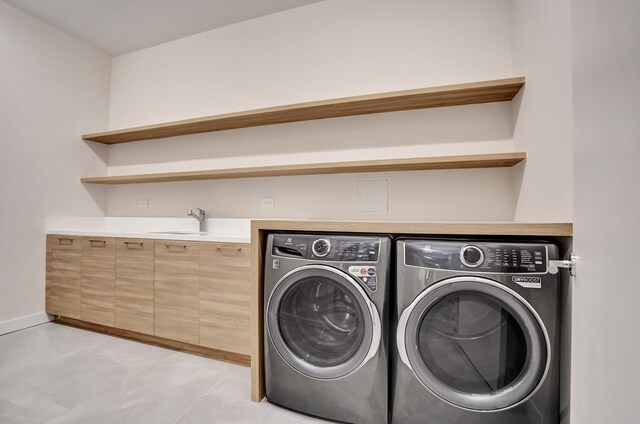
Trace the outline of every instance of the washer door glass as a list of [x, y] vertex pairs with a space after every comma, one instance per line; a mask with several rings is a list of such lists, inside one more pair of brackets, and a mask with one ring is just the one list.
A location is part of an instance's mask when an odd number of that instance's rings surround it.
[[477, 410], [493, 410], [504, 409], [514, 406], [533, 394], [541, 382], [547, 369], [548, 345], [542, 325], [529, 307], [507, 288], [491, 281], [477, 278], [458, 278], [457, 281], [439, 285], [431, 290], [418, 301], [408, 319], [405, 335], [408, 359], [414, 372], [426, 387], [439, 397], [462, 408]]
[[289, 274], [276, 286], [270, 299], [267, 313], [269, 335], [279, 353], [287, 363], [304, 374], [318, 378], [337, 378], [352, 372], [360, 366], [367, 356], [373, 343], [374, 332], [371, 305], [363, 291], [349, 275], [338, 270], [324, 266], [308, 266]]

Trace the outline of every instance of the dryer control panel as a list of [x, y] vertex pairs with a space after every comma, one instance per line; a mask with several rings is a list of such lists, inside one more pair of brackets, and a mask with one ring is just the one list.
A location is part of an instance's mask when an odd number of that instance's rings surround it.
[[276, 256], [324, 261], [347, 262], [378, 262], [380, 247], [380, 239], [373, 237], [347, 236], [339, 236], [327, 235], [319, 236], [297, 235], [275, 235], [274, 237], [272, 254]]
[[514, 273], [520, 274], [527, 273], [547, 273], [548, 248], [544, 244], [522, 243], [513, 244], [482, 242], [432, 241], [406, 241], [405, 246], [405, 265], [435, 269], [456, 270], [464, 270], [470, 272], [481, 272]]

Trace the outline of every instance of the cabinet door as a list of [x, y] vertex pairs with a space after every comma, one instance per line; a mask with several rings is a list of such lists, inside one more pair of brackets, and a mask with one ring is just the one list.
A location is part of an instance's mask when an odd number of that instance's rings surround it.
[[81, 238], [70, 236], [48, 236], [48, 251], [50, 266], [48, 274], [49, 280], [49, 295], [47, 299], [47, 312], [54, 315], [58, 315], [70, 318], [81, 319]]
[[129, 239], [117, 238], [116, 243], [116, 327], [127, 330], [150, 335], [154, 335], [154, 240], [142, 239]]
[[52, 248], [53, 244], [56, 240], [55, 236], [47, 235], [46, 238], [46, 257], [45, 280], [45, 310], [50, 313], [51, 303], [52, 281], [51, 277], [52, 265]]
[[93, 323], [114, 327], [115, 323], [115, 238], [95, 237], [82, 237], [82, 320]]
[[155, 296], [154, 300], [155, 310], [155, 336], [195, 344], [199, 344], [199, 305], [198, 296], [199, 285], [198, 281], [199, 259], [199, 242], [194, 242], [155, 240]]
[[202, 243], [200, 253], [200, 344], [207, 347], [243, 354], [250, 354], [250, 244], [224, 243]]

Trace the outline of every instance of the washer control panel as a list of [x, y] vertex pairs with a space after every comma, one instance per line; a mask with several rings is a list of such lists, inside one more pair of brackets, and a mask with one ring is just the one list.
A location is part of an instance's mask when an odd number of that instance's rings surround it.
[[468, 243], [456, 241], [409, 241], [405, 241], [405, 265], [435, 269], [456, 270], [463, 270], [475, 272], [518, 273], [546, 273], [548, 256], [546, 245], [542, 244], [526, 243], [511, 244], [486, 242]]
[[274, 236], [273, 246], [272, 254], [276, 256], [328, 261], [351, 262], [377, 262], [380, 250], [380, 239], [373, 237], [349, 236], [334, 236], [330, 235], [320, 236], [298, 235], [281, 235], [279, 234]]

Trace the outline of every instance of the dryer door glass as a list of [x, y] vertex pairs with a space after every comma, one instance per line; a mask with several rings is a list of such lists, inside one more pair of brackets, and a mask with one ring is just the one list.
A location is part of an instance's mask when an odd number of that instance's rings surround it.
[[364, 332], [364, 314], [353, 295], [340, 284], [325, 277], [309, 277], [301, 280], [285, 294], [280, 305], [279, 318], [279, 327], [286, 344], [296, 355], [317, 366], [329, 367], [343, 363], [354, 354], [362, 343]]
[[276, 286], [269, 302], [267, 319], [269, 334], [276, 348], [285, 361], [302, 373], [318, 378], [336, 378], [346, 375], [359, 367], [367, 356], [374, 340], [374, 336], [371, 306], [358, 283], [345, 273], [328, 267], [314, 266], [292, 273]]
[[486, 394], [495, 392], [511, 385], [525, 368], [527, 356], [527, 341], [520, 324], [506, 305], [494, 298], [487, 295], [471, 292], [458, 292], [446, 296], [426, 312], [418, 330], [418, 349], [422, 361], [438, 379], [452, 389], [467, 393]]
[[495, 410], [509, 408], [521, 402], [533, 393], [540, 384], [547, 369], [548, 345], [542, 325], [529, 307], [507, 288], [489, 280], [457, 278], [455, 282], [440, 285], [430, 290], [416, 304], [409, 318], [405, 335], [407, 343], [407, 355], [414, 371], [423, 384], [436, 395], [447, 401], [463, 408], [477, 410]]

